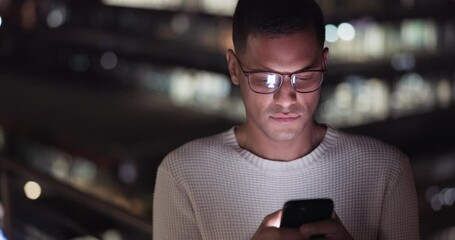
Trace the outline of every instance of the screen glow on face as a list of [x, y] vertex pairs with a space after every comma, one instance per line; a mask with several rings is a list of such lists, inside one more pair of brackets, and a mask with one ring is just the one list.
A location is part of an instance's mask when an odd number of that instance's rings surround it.
[[283, 73], [264, 71], [245, 71], [243, 68], [243, 64], [238, 58], [234, 53], [242, 71], [247, 78], [248, 79], [248, 83], [252, 91], [257, 93], [264, 94], [273, 93], [277, 91], [281, 86], [286, 78], [290, 78], [290, 84], [297, 92], [302, 93], [307, 93], [315, 91], [319, 89], [321, 85], [323, 80], [323, 76], [326, 71], [324, 62], [322, 62], [322, 68], [318, 69], [311, 69], [304, 68], [298, 71], [291, 73]]

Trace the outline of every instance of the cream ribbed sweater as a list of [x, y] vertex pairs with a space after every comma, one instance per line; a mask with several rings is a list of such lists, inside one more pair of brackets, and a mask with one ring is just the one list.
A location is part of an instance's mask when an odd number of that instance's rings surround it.
[[281, 208], [284, 202], [290, 199], [305, 198], [333, 198], [335, 205], [335, 210], [347, 229], [355, 239], [419, 239], [417, 206], [415, 186], [409, 162], [406, 156], [396, 149], [379, 141], [367, 137], [350, 135], [329, 128], [321, 144], [309, 154], [299, 159], [288, 162], [272, 161], [260, 158], [239, 147], [233, 129], [211, 137], [195, 140], [170, 153], [163, 161], [158, 170], [153, 203], [154, 240], [169, 239], [203, 239], [210, 240], [221, 239], [244, 240], [251, 238], [265, 216]]

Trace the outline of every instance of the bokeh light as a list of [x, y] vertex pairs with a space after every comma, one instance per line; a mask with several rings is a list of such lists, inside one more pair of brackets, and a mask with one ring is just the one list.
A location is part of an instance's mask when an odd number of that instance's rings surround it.
[[106, 52], [101, 56], [100, 63], [103, 69], [104, 68], [106, 70], [110, 70], [114, 69], [117, 65], [118, 61], [118, 57], [117, 56], [114, 52], [113, 52], [110, 51]]
[[26, 197], [32, 200], [34, 200], [38, 199], [41, 195], [42, 191], [41, 187], [38, 183], [33, 181], [28, 181], [24, 186], [24, 190]]
[[65, 21], [66, 16], [66, 12], [62, 9], [55, 9], [51, 11], [50, 12], [47, 17], [47, 23], [50, 28], [56, 28], [62, 26]]
[[397, 71], [407, 71], [411, 70], [415, 67], [416, 61], [415, 56], [412, 54], [404, 53], [402, 54], [394, 54], [391, 59], [391, 64], [394, 70], [395, 69]]
[[188, 32], [190, 25], [191, 22], [189, 17], [185, 14], [175, 14], [177, 15], [173, 16], [171, 23], [171, 27], [174, 32], [179, 35]]
[[332, 24], [328, 24], [325, 26], [326, 36], [326, 41], [329, 42], [334, 42], [338, 41], [339, 37], [338, 34], [338, 30], [336, 26]]
[[341, 23], [338, 27], [338, 34], [340, 38], [341, 39], [347, 41], [352, 41], [355, 37], [356, 33], [355, 29], [351, 24], [347, 23]]
[[138, 172], [137, 167], [135, 163], [131, 161], [126, 161], [120, 165], [118, 172], [119, 177], [122, 182], [128, 184], [132, 184], [136, 182], [138, 176]]

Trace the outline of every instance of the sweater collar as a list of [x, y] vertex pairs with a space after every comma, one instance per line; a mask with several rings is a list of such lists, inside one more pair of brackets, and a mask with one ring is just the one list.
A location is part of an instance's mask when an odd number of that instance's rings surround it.
[[312, 151], [308, 154], [300, 158], [290, 161], [276, 161], [262, 158], [254, 154], [247, 150], [240, 147], [236, 139], [235, 134], [235, 127], [233, 127], [224, 133], [224, 141], [228, 146], [234, 150], [239, 154], [240, 158], [253, 167], [267, 172], [280, 173], [287, 173], [295, 171], [299, 171], [310, 168], [313, 164], [322, 159], [328, 150], [334, 146], [339, 135], [338, 131], [328, 126], [324, 137], [321, 143]]

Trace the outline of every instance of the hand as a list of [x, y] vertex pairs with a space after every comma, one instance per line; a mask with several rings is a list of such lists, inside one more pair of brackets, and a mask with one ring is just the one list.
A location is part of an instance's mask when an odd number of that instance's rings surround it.
[[353, 238], [346, 229], [334, 211], [331, 218], [332, 219], [312, 223], [304, 224], [299, 228], [299, 233], [302, 235], [303, 239], [311, 239], [311, 236], [320, 235], [325, 235], [324, 239], [329, 240], [353, 240]]
[[263, 220], [260, 226], [251, 240], [299, 240], [303, 239], [301, 234], [299, 233], [299, 229], [284, 229], [279, 227], [281, 220], [282, 210], [273, 213], [266, 216]]
[[264, 218], [260, 226], [251, 240], [300, 240], [313, 239], [312, 236], [319, 235], [325, 235], [325, 240], [353, 240], [352, 236], [347, 231], [335, 212], [332, 213], [332, 217], [331, 219], [318, 222], [305, 224], [297, 229], [284, 229], [279, 227], [281, 220], [282, 210], [278, 211], [268, 215]]

